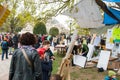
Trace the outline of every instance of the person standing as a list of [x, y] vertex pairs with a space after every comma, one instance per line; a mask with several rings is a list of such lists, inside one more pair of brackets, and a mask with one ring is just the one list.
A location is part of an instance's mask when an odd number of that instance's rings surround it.
[[[38, 52], [40, 56], [40, 58], [42, 62], [42, 68], [43, 76], [43, 80], [49, 80], [51, 75], [52, 67], [52, 61], [53, 59], [51, 55], [50, 56], [50, 52], [48, 50], [50, 47], [50, 42], [47, 40], [45, 40], [44, 42], [43, 40], [42, 47], [37, 49]], [[51, 58], [49, 57], [51, 56]]]
[[9, 48], [9, 55], [12, 55], [12, 50], [13, 44], [12, 37], [10, 35], [9, 38], [8, 42]]
[[[34, 47], [33, 46], [36, 42], [35, 36], [32, 34], [28, 32], [25, 33], [20, 36], [20, 40], [19, 41], [21, 45], [21, 47], [15, 50], [12, 57], [10, 66], [9, 75], [9, 80], [42, 80], [42, 74], [41, 61], [39, 57], [38, 53]], [[25, 54], [24, 56], [24, 52], [28, 58], [27, 60], [25, 56]], [[29, 59], [29, 63], [28, 61]], [[31, 66], [30, 64], [31, 62]]]
[[12, 39], [13, 41], [13, 45], [14, 49], [17, 49], [18, 47], [18, 41], [19, 43], [18, 39], [18, 37], [19, 39], [18, 34], [15, 33], [15, 34]]
[[1, 42], [2, 54], [2, 60], [4, 60], [4, 55], [6, 52], [6, 59], [8, 59], [8, 52], [9, 46], [7, 40], [7, 38], [5, 36], [4, 39], [2, 43]]

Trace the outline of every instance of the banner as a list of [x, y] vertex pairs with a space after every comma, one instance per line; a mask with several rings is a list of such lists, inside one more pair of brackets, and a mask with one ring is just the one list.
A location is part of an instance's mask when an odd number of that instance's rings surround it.
[[109, 29], [107, 30], [106, 41], [106, 49], [113, 49], [114, 44], [113, 43], [112, 30], [113, 29]]

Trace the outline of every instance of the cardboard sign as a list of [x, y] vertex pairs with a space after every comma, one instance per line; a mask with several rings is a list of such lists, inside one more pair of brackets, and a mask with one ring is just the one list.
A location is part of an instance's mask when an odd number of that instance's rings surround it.
[[106, 51], [102, 50], [100, 53], [100, 54], [97, 66], [99, 68], [104, 68], [102, 69], [106, 70], [108, 65], [110, 55], [110, 51]]
[[74, 55], [73, 58], [73, 62], [74, 64], [84, 68], [86, 63], [87, 58], [83, 56], [78, 55]]

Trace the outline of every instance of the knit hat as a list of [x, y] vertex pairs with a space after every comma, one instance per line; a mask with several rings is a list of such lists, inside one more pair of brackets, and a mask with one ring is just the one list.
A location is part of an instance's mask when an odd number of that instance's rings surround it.
[[108, 73], [108, 77], [109, 75], [110, 77], [115, 75], [117, 74], [113, 71], [109, 71]]

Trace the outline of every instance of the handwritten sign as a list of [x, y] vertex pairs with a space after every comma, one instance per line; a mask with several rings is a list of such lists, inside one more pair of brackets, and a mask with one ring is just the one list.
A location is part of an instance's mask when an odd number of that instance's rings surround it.
[[112, 34], [113, 38], [116, 39], [120, 39], [120, 28], [114, 28]]

